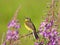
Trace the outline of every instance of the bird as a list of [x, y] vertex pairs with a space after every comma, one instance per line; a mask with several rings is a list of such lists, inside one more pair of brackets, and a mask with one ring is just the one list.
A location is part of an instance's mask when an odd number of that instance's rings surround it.
[[35, 39], [39, 39], [39, 35], [38, 37], [35, 26], [32, 22], [30, 18], [26, 17], [24, 22], [25, 28], [29, 31], [31, 31], [34, 35]]

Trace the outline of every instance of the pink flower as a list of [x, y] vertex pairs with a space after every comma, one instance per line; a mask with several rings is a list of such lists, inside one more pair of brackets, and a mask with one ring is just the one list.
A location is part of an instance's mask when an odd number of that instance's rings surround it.
[[8, 25], [8, 29], [12, 27], [16, 28], [16, 29], [20, 28], [20, 25], [18, 21], [16, 20], [12, 20]]
[[7, 31], [6, 40], [12, 40], [10, 39], [17, 40], [19, 38], [19, 34], [18, 30], [13, 30], [15, 31], [9, 30]]
[[39, 45], [39, 43], [37, 42], [35, 42], [34, 45]]
[[1, 45], [6, 45], [6, 42], [5, 42]]

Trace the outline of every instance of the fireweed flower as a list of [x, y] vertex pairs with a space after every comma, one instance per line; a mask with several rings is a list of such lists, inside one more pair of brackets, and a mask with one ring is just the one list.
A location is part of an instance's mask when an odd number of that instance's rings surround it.
[[48, 45], [57, 45], [55, 43], [57, 42], [53, 41], [50, 40], [47, 44]]
[[56, 45], [57, 35], [58, 37], [57, 27], [54, 27], [54, 21], [53, 20], [49, 21], [50, 22], [46, 21], [42, 22], [39, 28], [39, 32], [40, 30], [39, 34], [43, 36], [45, 38], [50, 40], [48, 42], [47, 45]]
[[35, 42], [34, 45], [43, 45], [45, 43], [41, 41], [42, 42]]
[[[19, 30], [20, 26], [19, 21], [15, 20], [12, 20], [8, 25], [8, 30], [6, 34], [6, 40], [5, 41], [9, 41], [14, 40], [15, 41], [19, 39]], [[6, 45], [6, 43], [5, 42], [2, 44]], [[13, 29], [10, 29], [11, 28]]]
[[6, 40], [12, 40], [10, 39], [17, 40], [19, 38], [19, 34], [18, 30], [13, 30], [15, 31], [9, 30], [7, 31]]
[[39, 43], [37, 42], [35, 42], [34, 45], [39, 45]]
[[8, 28], [14, 27], [15, 28], [20, 28], [20, 26], [19, 21], [15, 20], [13, 20], [8, 24]]
[[13, 27], [17, 24], [16, 23], [15, 20], [13, 20], [8, 24], [8, 28]]
[[12, 29], [13, 30], [8, 30], [7, 33], [7, 39], [6, 37], [7, 40], [12, 39], [16, 40], [17, 38], [18, 40], [19, 35], [19, 31], [18, 30], [20, 27], [19, 21], [15, 20], [13, 20], [8, 24], [8, 28], [16, 28], [14, 30]]
[[57, 45], [60, 45], [60, 35], [58, 35], [56, 41], [57, 41]]
[[[50, 28], [53, 26], [53, 21], [51, 22], [46, 23], [46, 21], [41, 23], [40, 27], [39, 27], [39, 30], [41, 35], [44, 35], [46, 37], [46, 36], [49, 36], [51, 34], [51, 32], [53, 32], [53, 29]], [[54, 31], [54, 33], [57, 33]], [[42, 26], [42, 25], [44, 25]], [[44, 23], [44, 24], [43, 24]]]
[[5, 42], [1, 45], [6, 45], [6, 42]]
[[57, 43], [57, 41], [56, 38], [57, 40], [56, 36], [52, 36], [54, 37], [50, 36], [49, 39], [48, 43], [46, 44], [49, 45], [56, 45]]

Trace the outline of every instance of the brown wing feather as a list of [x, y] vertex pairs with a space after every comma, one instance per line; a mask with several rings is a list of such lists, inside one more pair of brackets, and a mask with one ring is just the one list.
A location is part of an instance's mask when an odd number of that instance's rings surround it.
[[25, 22], [26, 25], [33, 30], [36, 30], [34, 24], [32, 22], [28, 21], [29, 22]]

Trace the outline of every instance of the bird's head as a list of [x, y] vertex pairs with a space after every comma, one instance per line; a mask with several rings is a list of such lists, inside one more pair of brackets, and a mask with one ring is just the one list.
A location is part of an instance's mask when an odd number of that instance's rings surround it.
[[31, 19], [29, 18], [25, 18], [25, 21], [31, 21]]

